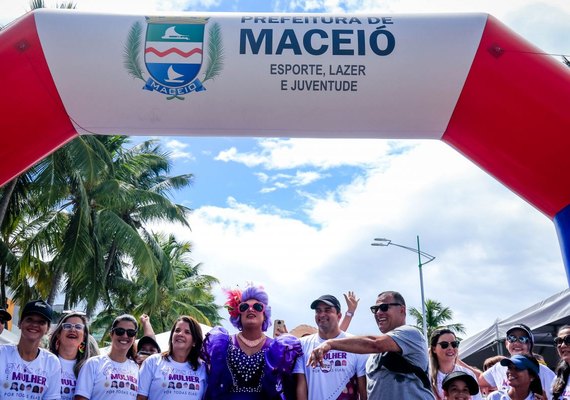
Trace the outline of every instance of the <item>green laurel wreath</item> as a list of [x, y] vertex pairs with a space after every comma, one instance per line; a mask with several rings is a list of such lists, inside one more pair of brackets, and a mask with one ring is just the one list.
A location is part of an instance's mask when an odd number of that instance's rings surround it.
[[[123, 63], [128, 72], [133, 78], [137, 78], [146, 81], [143, 76], [140, 57], [142, 44], [143, 32], [142, 24], [139, 22], [135, 22], [130, 29], [126, 43], [124, 47], [124, 58]], [[219, 23], [213, 23], [208, 30], [209, 35], [206, 70], [202, 82], [212, 79], [221, 73], [223, 66], [223, 46], [221, 34], [221, 29]]]

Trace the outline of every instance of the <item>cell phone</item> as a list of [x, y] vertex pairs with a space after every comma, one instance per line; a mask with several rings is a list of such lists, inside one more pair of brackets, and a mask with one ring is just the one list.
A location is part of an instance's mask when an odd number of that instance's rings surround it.
[[279, 336], [284, 333], [287, 333], [288, 331], [285, 324], [285, 321], [279, 319], [274, 321], [273, 336], [274, 338]]

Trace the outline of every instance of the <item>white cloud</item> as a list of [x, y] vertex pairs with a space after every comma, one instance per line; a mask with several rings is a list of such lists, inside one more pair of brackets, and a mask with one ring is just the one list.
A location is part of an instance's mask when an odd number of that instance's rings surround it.
[[185, 143], [175, 139], [173, 140], [168, 140], [164, 145], [169, 152], [171, 157], [176, 160], [176, 159], [191, 160], [195, 160], [195, 159], [191, 152], [184, 151], [189, 145]]
[[342, 166], [363, 166], [377, 165], [382, 157], [394, 150], [393, 142], [381, 141], [373, 139], [332, 139], [323, 141], [318, 139], [259, 139], [257, 151], [240, 152], [234, 147], [219, 153], [214, 159], [221, 161], [241, 163], [249, 167], [261, 166], [267, 170], [276, 169], [289, 169], [309, 166], [324, 169]]
[[380, 290], [394, 289], [401, 291], [411, 306], [421, 307], [416, 254], [395, 247], [381, 248], [369, 246], [374, 237], [384, 236], [404, 245], [415, 246], [416, 234], [421, 236], [422, 249], [438, 258], [424, 268], [425, 297], [437, 299], [455, 311], [457, 321], [465, 323], [469, 335], [489, 325], [498, 317], [505, 317], [567, 287], [555, 233], [551, 222], [457, 153], [440, 142], [426, 142], [383, 160], [383, 168], [371, 168], [347, 185], [334, 189], [322, 196], [304, 192], [307, 201], [304, 210], [315, 225], [307, 225], [278, 211], [254, 208], [231, 198], [227, 207], [200, 207], [191, 220], [192, 230], [178, 233], [195, 243], [194, 259], [204, 263], [204, 271], [220, 278], [225, 286], [239, 284], [252, 280], [264, 283], [272, 298], [273, 316], [285, 319], [290, 329], [300, 323], [313, 321], [308, 305], [312, 299], [329, 292], [342, 298], [342, 291], [355, 290], [362, 300], [351, 330], [356, 333], [373, 333], [377, 331], [367, 308]]

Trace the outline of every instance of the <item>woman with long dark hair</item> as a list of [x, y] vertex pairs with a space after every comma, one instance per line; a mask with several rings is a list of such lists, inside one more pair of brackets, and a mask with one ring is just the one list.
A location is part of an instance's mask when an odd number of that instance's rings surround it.
[[76, 382], [79, 372], [87, 360], [91, 356], [89, 342], [89, 331], [85, 314], [76, 312], [72, 312], [63, 316], [51, 335], [49, 343], [49, 350], [54, 354], [58, 356], [61, 366], [61, 400], [72, 400], [75, 394]]
[[288, 382], [296, 359], [302, 352], [299, 340], [292, 335], [284, 334], [275, 339], [267, 337], [265, 333], [271, 324], [271, 311], [267, 294], [262, 287], [249, 286], [244, 290], [229, 290], [226, 306], [230, 314], [230, 322], [240, 331], [232, 336], [223, 328], [215, 328], [207, 334], [204, 346], [204, 356], [210, 371], [206, 399], [227, 400], [264, 400], [281, 399], [286, 395]]
[[554, 341], [560, 360], [560, 361], [556, 369], [556, 377], [553, 383], [552, 390], [552, 400], [570, 400], [570, 384], [569, 380], [570, 370], [570, 325], [564, 325], [559, 330], [557, 336]]
[[202, 331], [199, 323], [193, 318], [186, 316], [181, 316], [176, 321], [171, 330], [169, 341], [169, 349], [161, 354], [154, 354], [145, 359], [140, 370], [140, 379], [137, 400], [181, 399], [203, 399], [207, 384], [206, 368], [200, 357], [203, 340]]
[[134, 360], [136, 353], [135, 339], [138, 329], [137, 319], [127, 313], [116, 318], [113, 322], [110, 335], [111, 339], [111, 346], [108, 354], [92, 357], [85, 363], [79, 374], [76, 387], [76, 395], [75, 400], [89, 399], [94, 400], [135, 400], [137, 396], [139, 373], [139, 369]]

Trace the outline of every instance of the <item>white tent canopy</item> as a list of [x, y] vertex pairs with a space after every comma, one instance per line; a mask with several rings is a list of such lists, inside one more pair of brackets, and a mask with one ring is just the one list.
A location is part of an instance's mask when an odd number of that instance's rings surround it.
[[503, 320], [498, 320], [488, 328], [462, 341], [460, 355], [461, 359], [469, 364], [481, 367], [485, 359], [497, 355], [509, 355], [504, 345], [507, 330], [514, 325], [520, 323], [526, 324], [532, 329], [535, 341], [533, 352], [543, 355], [548, 365], [552, 368], [556, 365], [558, 358], [553, 343], [553, 339], [561, 325], [570, 324], [570, 289], [567, 289]]

